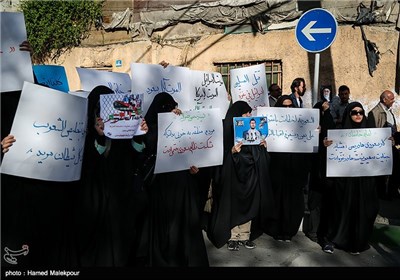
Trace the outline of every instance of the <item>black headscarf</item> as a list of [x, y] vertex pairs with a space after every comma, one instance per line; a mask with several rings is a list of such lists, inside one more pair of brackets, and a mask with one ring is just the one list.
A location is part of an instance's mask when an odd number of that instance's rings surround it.
[[274, 107], [284, 107], [283, 102], [286, 100], [290, 100], [292, 103], [293, 105], [293, 102], [289, 95], [283, 95], [278, 98], [276, 103]]
[[106, 86], [101, 85], [96, 87], [89, 93], [88, 98], [88, 123], [87, 125], [88, 129], [88, 133], [90, 133], [94, 127], [95, 123], [95, 116], [100, 116], [100, 95], [114, 93], [114, 91]]
[[158, 113], [169, 112], [171, 112], [178, 104], [173, 98], [171, 95], [165, 92], [159, 92], [154, 98], [145, 116], [146, 124], [151, 125], [157, 124], [158, 117]]
[[232, 148], [234, 144], [234, 139], [233, 118], [236, 117], [241, 117], [242, 115], [252, 111], [252, 108], [244, 101], [236, 101], [228, 110], [225, 117], [223, 126], [224, 136], [224, 154]]
[[[367, 126], [367, 118], [366, 113], [361, 103], [357, 102], [350, 102], [352, 103], [348, 104], [343, 114], [342, 124], [342, 128], [346, 129], [357, 128], [366, 128]], [[357, 123], [353, 122], [353, 121], [350, 114], [351, 112], [355, 107], [360, 107], [364, 112], [364, 114], [363, 119], [361, 123]]]
[[158, 131], [158, 113], [171, 112], [178, 104], [171, 95], [165, 92], [161, 92], [156, 95], [153, 100], [145, 116], [145, 120], [147, 124], [149, 130], [145, 137], [146, 137], [146, 141], [147, 151], [148, 154], [156, 154], [157, 149]]

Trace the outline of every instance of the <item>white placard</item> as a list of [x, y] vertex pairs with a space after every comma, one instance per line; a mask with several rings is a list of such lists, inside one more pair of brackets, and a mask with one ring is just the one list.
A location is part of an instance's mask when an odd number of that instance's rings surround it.
[[221, 73], [215, 72], [208, 72], [204, 71], [192, 70], [191, 73], [192, 83], [195, 90], [190, 92], [192, 94], [191, 99], [193, 103], [192, 109], [199, 110], [216, 108], [220, 108], [223, 115], [225, 115], [229, 107], [229, 103], [228, 94]]
[[125, 73], [113, 72], [96, 70], [92, 69], [88, 69], [76, 67], [81, 83], [81, 90], [91, 92], [96, 86], [102, 85], [106, 86], [113, 90], [116, 93], [126, 93], [131, 91], [131, 79], [129, 74]]
[[388, 139], [392, 133], [390, 128], [368, 128], [364, 129], [348, 129], [328, 130], [328, 138], [334, 142], [327, 148], [327, 177], [350, 177], [367, 176], [390, 175], [392, 172], [393, 157], [392, 156], [392, 142]]
[[207, 109], [199, 111], [185, 111], [179, 116], [173, 113], [162, 113], [158, 114], [158, 143], [155, 173], [161, 173], [188, 169], [192, 166], [200, 167], [213, 166], [222, 164], [223, 156], [223, 137], [222, 116], [219, 108]]
[[319, 110], [317, 109], [294, 108], [264, 107], [257, 107], [257, 116], [267, 116], [268, 127], [267, 148], [269, 152], [279, 152], [312, 153], [318, 152], [319, 138], [319, 132], [318, 128], [319, 124]]
[[4, 156], [1, 168], [2, 173], [29, 178], [53, 181], [74, 181], [80, 179], [86, 130], [87, 108], [87, 99], [82, 98], [49, 88], [25, 82], [22, 91], [19, 103], [10, 134], [15, 136], [16, 141], [10, 149]]
[[132, 89], [132, 93], [139, 94], [143, 94], [144, 98], [143, 101], [143, 112], [145, 115], [156, 94], [162, 92], [166, 92], [170, 94], [178, 104], [178, 107], [182, 110], [189, 110], [192, 108], [190, 100], [190, 92], [194, 90], [191, 81], [191, 71], [185, 67], [169, 66], [165, 68], [163, 66], [154, 64], [131, 63]]
[[69, 94], [77, 96], [84, 98], [88, 98], [88, 97], [90, 93], [91, 92], [85, 91], [81, 91], [82, 90], [78, 91], [68, 91], [68, 95]]
[[268, 88], [266, 79], [265, 68], [265, 64], [260, 64], [247, 67], [234, 69], [230, 70], [230, 88], [233, 102], [240, 100], [246, 101], [254, 111], [258, 107], [262, 107], [269, 106], [268, 92]]
[[139, 94], [125, 93], [127, 94], [108, 94], [100, 95], [100, 116], [103, 120], [104, 124], [104, 134], [108, 137], [114, 139], [129, 139], [136, 135], [141, 135], [145, 133], [144, 131], [140, 130], [140, 125], [142, 121], [142, 102], [143, 96]]
[[1, 39], [0, 44], [1, 71], [0, 75], [1, 81], [1, 87], [0, 92], [4, 92], [21, 90], [25, 81], [33, 83], [34, 82], [31, 58], [29, 51], [20, 51], [19, 46], [22, 42], [27, 40], [27, 35], [25, 25], [24, 16], [22, 13], [12, 12], [0, 12]]

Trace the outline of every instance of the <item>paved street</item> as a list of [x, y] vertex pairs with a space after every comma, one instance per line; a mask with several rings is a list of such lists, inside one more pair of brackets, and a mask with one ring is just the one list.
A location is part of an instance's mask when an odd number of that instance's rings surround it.
[[376, 223], [372, 239], [370, 244], [371, 248], [357, 256], [354, 256], [344, 251], [336, 249], [333, 254], [329, 254], [322, 251], [320, 246], [306, 237], [300, 230], [290, 243], [277, 241], [265, 234], [254, 241], [257, 246], [253, 251], [240, 246], [240, 251], [228, 251], [226, 246], [217, 249], [205, 238], [211, 267], [396, 267], [400, 268], [400, 199], [396, 199], [392, 201], [381, 201], [380, 222]]

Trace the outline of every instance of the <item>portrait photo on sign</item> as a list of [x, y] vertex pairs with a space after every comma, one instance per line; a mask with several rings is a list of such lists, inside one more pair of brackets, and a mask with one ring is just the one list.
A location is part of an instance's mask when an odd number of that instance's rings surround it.
[[234, 117], [234, 134], [235, 140], [234, 138], [235, 143], [241, 142], [245, 145], [256, 145], [260, 144], [262, 140], [266, 138], [268, 134], [268, 125], [266, 117], [257, 117]]

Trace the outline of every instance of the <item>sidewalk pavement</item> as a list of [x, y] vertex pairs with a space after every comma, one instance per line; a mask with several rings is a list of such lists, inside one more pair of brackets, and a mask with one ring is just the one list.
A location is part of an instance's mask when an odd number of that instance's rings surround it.
[[[258, 246], [254, 249], [248, 249], [242, 246], [239, 251], [229, 251], [226, 246], [219, 249], [215, 248], [207, 238], [204, 232], [204, 236], [208, 253], [209, 261], [211, 267], [395, 267], [400, 268], [400, 198], [389, 201], [381, 201], [380, 220], [378, 218], [374, 228], [373, 236], [370, 243], [371, 247], [359, 255], [355, 256], [339, 249], [335, 249], [333, 254], [323, 252], [319, 244], [315, 243], [305, 236], [300, 230], [290, 243], [277, 241], [265, 234], [253, 241]], [[400, 269], [398, 271], [400, 276]]]

